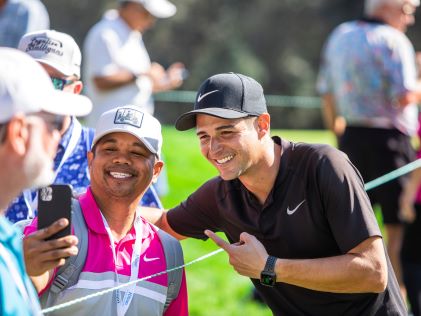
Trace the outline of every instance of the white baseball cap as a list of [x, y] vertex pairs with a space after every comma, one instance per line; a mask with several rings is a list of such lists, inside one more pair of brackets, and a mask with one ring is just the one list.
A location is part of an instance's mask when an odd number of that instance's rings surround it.
[[138, 106], [130, 105], [117, 107], [103, 113], [100, 117], [96, 125], [94, 139], [92, 144], [92, 148], [105, 135], [116, 132], [121, 132], [128, 133], [136, 137], [148, 148], [150, 152], [154, 154], [160, 159], [162, 144], [162, 140], [161, 125], [159, 121], [148, 113], [142, 111]]
[[172, 16], [176, 13], [176, 6], [170, 2], [166, 0], [119, 0], [119, 2], [126, 2], [126, 1], [138, 3], [142, 5], [147, 11], [157, 18], [168, 18]]
[[18, 50], [10, 48], [0, 48], [0, 123], [8, 122], [16, 113], [34, 113], [42, 111], [54, 114], [66, 116], [68, 115], [83, 116], [89, 114], [92, 108], [92, 103], [87, 97], [57, 90], [54, 88], [50, 78], [43, 68], [32, 58], [26, 54]]
[[78, 45], [70, 35], [52, 30], [40, 30], [42, 31], [31, 32], [24, 35], [19, 42], [18, 49], [27, 53], [33, 58], [39, 62], [44, 63], [54, 68], [66, 76], [74, 75], [78, 78], [80, 78], [81, 59], [82, 59], [81, 52]]

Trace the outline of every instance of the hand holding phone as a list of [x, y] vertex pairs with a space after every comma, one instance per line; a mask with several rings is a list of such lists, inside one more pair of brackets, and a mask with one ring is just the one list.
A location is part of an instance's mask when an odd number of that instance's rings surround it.
[[49, 237], [45, 240], [57, 239], [71, 234], [71, 215], [72, 193], [72, 187], [69, 185], [59, 185], [55, 184], [39, 189], [38, 194], [38, 229], [42, 229], [48, 227], [60, 218], [65, 218], [70, 222], [64, 229]]

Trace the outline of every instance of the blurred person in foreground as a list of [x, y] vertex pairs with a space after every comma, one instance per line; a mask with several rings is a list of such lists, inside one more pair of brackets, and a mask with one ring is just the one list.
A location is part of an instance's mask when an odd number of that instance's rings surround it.
[[[41, 30], [24, 35], [19, 44], [19, 49], [34, 58], [48, 73], [56, 89], [75, 94], [80, 94], [84, 86], [80, 79], [81, 57], [81, 52], [75, 40], [68, 34], [51, 30]], [[54, 163], [55, 178], [53, 183], [60, 184], [70, 184], [77, 195], [85, 192], [90, 182], [87, 155], [91, 147], [94, 135], [94, 129], [85, 127], [73, 116], [66, 116], [63, 127], [60, 131], [61, 137]], [[6, 212], [6, 217], [13, 222], [33, 218], [37, 215], [37, 190], [25, 190], [20, 196], [15, 199]], [[160, 202], [155, 192], [148, 190], [141, 202], [145, 205], [159, 207]]]
[[[151, 276], [169, 269], [166, 265], [166, 244], [174, 248], [180, 243], [172, 237], [161, 238], [156, 228], [140, 216], [139, 201], [162, 169], [163, 163], [160, 159], [162, 143], [161, 125], [153, 116], [138, 110], [136, 106], [128, 105], [112, 109], [102, 114], [96, 126], [95, 136], [88, 156], [91, 184], [86, 193], [79, 196], [77, 202], [85, 219], [88, 241], [86, 260], [75, 284], [56, 295], [51, 304], [56, 305], [140, 278]], [[182, 316], [188, 315], [187, 291], [184, 268], [179, 279], [179, 292], [167, 305], [167, 295], [171, 286], [168, 274], [162, 274], [126, 287], [55, 312], [55, 315], [140, 315], [147, 316], [151, 315]], [[54, 285], [51, 280], [55, 277], [56, 270], [46, 261], [34, 262], [40, 272], [30, 277], [41, 296], [41, 301], [51, 307], [48, 296], [44, 301], [44, 294], [48, 295]], [[40, 235], [43, 231], [37, 231], [37, 217], [26, 229], [24, 234]], [[47, 258], [48, 254], [45, 248], [33, 249], [32, 254], [34, 258]], [[49, 244], [53, 247], [48, 251], [53, 255], [57, 250], [54, 243]], [[183, 257], [180, 246], [178, 255], [173, 250], [173, 255]]]
[[40, 0], [0, 0], [0, 46], [5, 47], [17, 48], [20, 40], [25, 33], [49, 28], [49, 17], [46, 8]]
[[[59, 131], [62, 127], [66, 115], [87, 115], [92, 107], [90, 101], [85, 97], [73, 95], [54, 90], [51, 82], [44, 70], [27, 55], [14, 49], [0, 47], [0, 175], [2, 179], [0, 193], [0, 315], [40, 315], [40, 310], [37, 297], [25, 270], [22, 253], [21, 233], [11, 225], [9, 221], [4, 217], [4, 210], [13, 198], [21, 192], [24, 188], [46, 186], [54, 180], [53, 161], [59, 139]], [[70, 235], [63, 240], [70, 245], [64, 254], [68, 256], [78, 250], [74, 245], [78, 242]], [[68, 223], [62, 223], [63, 227]]]
[[159, 64], [151, 61], [143, 41], [142, 36], [147, 30], [153, 26], [157, 18], [168, 18], [176, 14], [176, 7], [167, 0], [135, 0], [123, 1], [119, 0], [118, 9], [107, 11], [101, 21], [94, 25], [88, 33], [84, 44], [84, 77], [86, 81], [87, 95], [91, 98], [94, 105], [93, 111], [87, 119], [88, 126], [95, 126], [97, 120], [102, 113], [112, 108], [117, 104], [131, 104], [137, 106], [143, 111], [153, 114], [154, 106], [152, 93], [178, 88], [183, 82], [182, 73], [184, 69], [184, 64], [178, 62], [173, 64], [166, 70]]
[[[408, 182], [406, 184], [400, 198], [400, 217], [405, 223], [405, 228], [400, 257], [402, 265], [403, 279], [406, 289], [408, 298], [413, 316], [421, 316], [421, 253], [420, 249], [421, 241], [421, 167], [412, 172]], [[421, 52], [417, 52], [417, 63], [419, 72], [418, 77], [419, 83], [421, 86]], [[421, 123], [418, 133], [419, 144], [421, 144]], [[421, 148], [418, 148], [417, 158], [421, 160]]]
[[[326, 126], [338, 137], [338, 147], [347, 154], [352, 163], [358, 168], [365, 182], [370, 181], [411, 162], [416, 156], [411, 144], [411, 137], [417, 132], [418, 116], [417, 101], [421, 100], [421, 90], [417, 83], [417, 74], [414, 48], [405, 34], [407, 27], [414, 23], [414, 14], [420, 0], [365, 0], [364, 17], [358, 20], [344, 23], [338, 26], [329, 37], [323, 51], [317, 87], [323, 98], [323, 112]], [[378, 204], [381, 209], [387, 240], [387, 251], [404, 295], [405, 291], [402, 281], [399, 256], [403, 235], [403, 225], [398, 216], [399, 206], [399, 196], [408, 177], [404, 176], [373, 189], [368, 192], [372, 205]]]
[[[177, 119], [176, 128], [182, 131], [195, 128], [202, 155], [219, 171], [219, 176], [209, 180], [179, 205], [166, 212], [156, 209], [144, 209], [145, 216], [161, 228], [180, 239], [187, 237], [203, 239], [210, 238], [227, 252], [230, 263], [239, 274], [250, 277], [259, 293], [275, 315], [407, 315], [396, 279], [385, 251], [380, 230], [364, 188], [364, 184], [357, 170], [342, 152], [328, 145], [311, 145], [303, 143], [294, 143], [276, 136], [270, 137], [270, 119], [261, 85], [252, 78], [239, 74], [229, 73], [215, 75], [207, 79], [199, 89], [193, 111], [187, 112]], [[228, 239], [228, 243], [213, 232], [223, 232]]]

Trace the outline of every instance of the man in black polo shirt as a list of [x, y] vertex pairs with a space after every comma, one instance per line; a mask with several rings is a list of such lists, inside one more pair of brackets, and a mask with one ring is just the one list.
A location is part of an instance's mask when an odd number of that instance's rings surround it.
[[[217, 168], [219, 175], [205, 183], [184, 202], [160, 216], [156, 223], [162, 228], [179, 238], [191, 237], [203, 239], [210, 237], [229, 254], [231, 265], [242, 275], [250, 277], [256, 288], [275, 315], [407, 315], [395, 277], [383, 245], [381, 234], [365, 191], [361, 176], [343, 153], [327, 145], [312, 145], [291, 142], [270, 136], [270, 119], [261, 85], [251, 78], [238, 74], [230, 73], [212, 76], [202, 84], [197, 95], [195, 110], [186, 113], [179, 117], [175, 125], [178, 130], [196, 129], [202, 154]], [[220, 231], [226, 234], [230, 244], [216, 236], [212, 231]]]

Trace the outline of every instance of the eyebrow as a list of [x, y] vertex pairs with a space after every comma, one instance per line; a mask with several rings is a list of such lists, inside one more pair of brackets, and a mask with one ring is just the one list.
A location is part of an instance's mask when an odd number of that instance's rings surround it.
[[[216, 128], [215, 130], [218, 131], [222, 130], [227, 129], [235, 128], [235, 124], [230, 124], [228, 125], [223, 125]], [[205, 134], [207, 133], [203, 131], [199, 131], [195, 134], [198, 136], [204, 134]]]
[[[106, 143], [116, 144], [117, 142], [117, 140], [115, 138], [111, 137], [110, 138], [106, 138], [101, 141], [101, 144], [108, 144]], [[139, 148], [148, 150], [148, 149], [144, 144], [139, 141], [136, 141], [131, 144], [132, 146], [139, 147]]]

